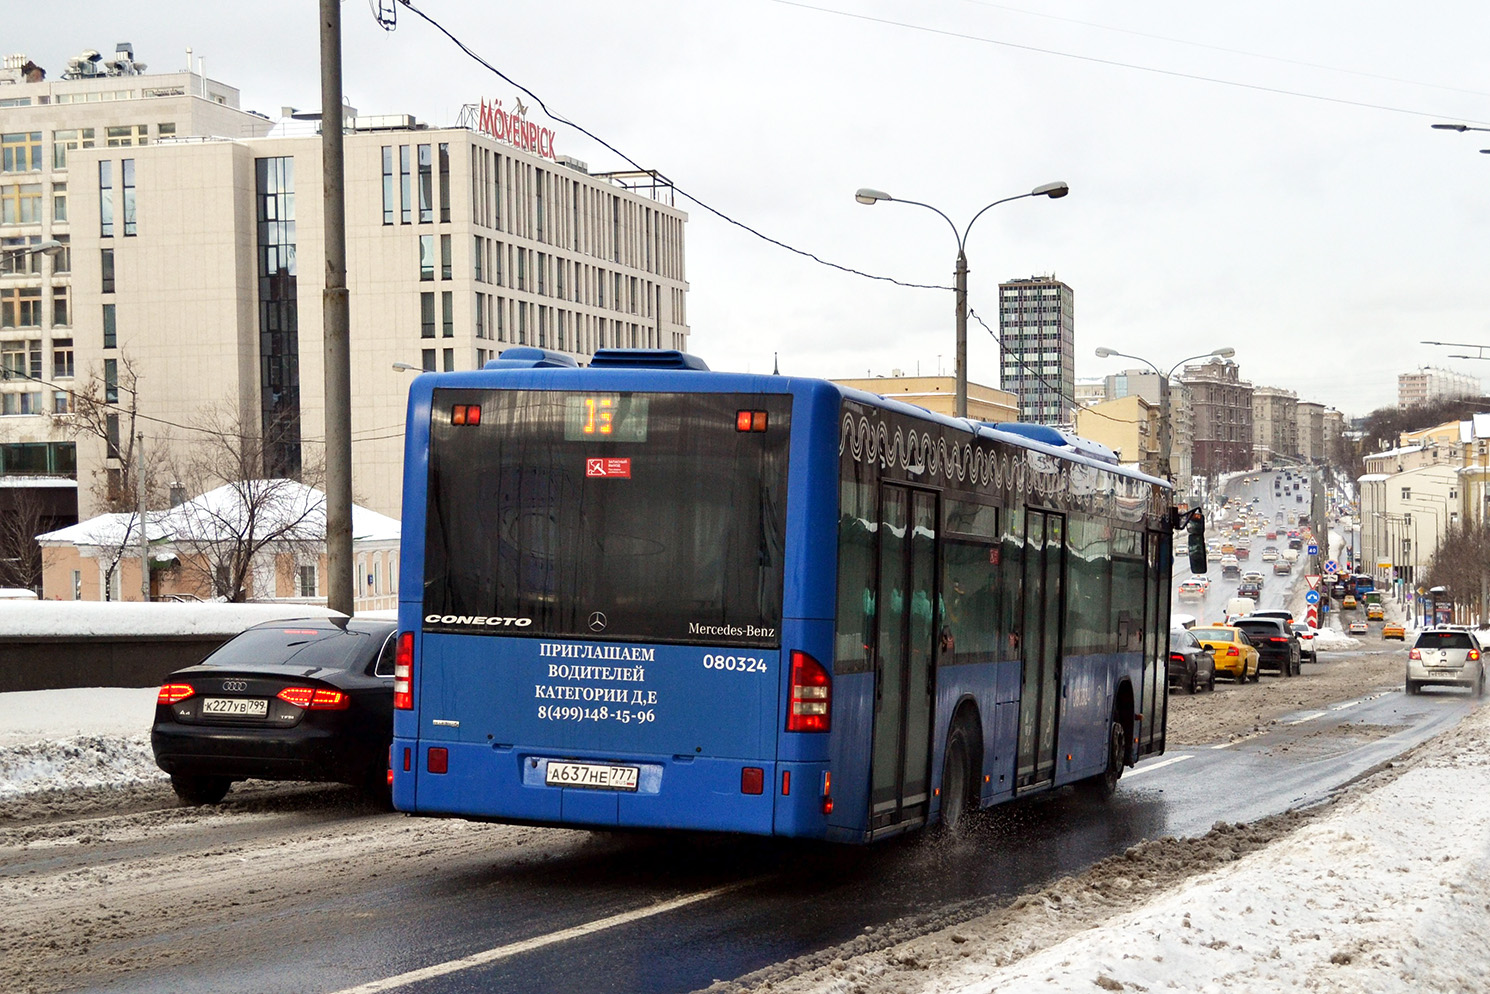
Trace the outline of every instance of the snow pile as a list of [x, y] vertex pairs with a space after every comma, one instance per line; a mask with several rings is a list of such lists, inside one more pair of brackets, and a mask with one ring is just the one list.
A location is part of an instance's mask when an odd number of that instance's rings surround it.
[[1313, 650], [1318, 651], [1341, 651], [1355, 648], [1361, 645], [1361, 640], [1344, 634], [1341, 630], [1330, 627], [1317, 629], [1313, 641]]
[[186, 603], [157, 602], [19, 601], [0, 601], [0, 637], [65, 637], [135, 635], [156, 636], [185, 635], [235, 635], [254, 625], [279, 619], [343, 616], [322, 606], [290, 603], [237, 604], [220, 602]]
[[155, 764], [147, 733], [128, 737], [87, 735], [0, 748], [0, 801], [42, 791], [69, 790], [106, 786], [115, 788], [165, 780], [166, 776]]
[[100, 786], [123, 786], [162, 780], [166, 775], [156, 767], [148, 740], [157, 694], [156, 688], [89, 688], [0, 694], [0, 800], [40, 791], [78, 789]]
[[1392, 993], [1484, 990], [1490, 938], [1483, 925], [1490, 898], [1490, 752], [1483, 747], [1490, 730], [1490, 710], [1481, 709], [1426, 752], [1422, 761], [1397, 778], [1307, 825], [1276, 844], [1196, 880], [1132, 912], [1005, 966], [996, 950], [976, 950], [958, 971], [930, 979], [921, 989], [929, 994], [1173, 990], [1259, 994], [1308, 990]]

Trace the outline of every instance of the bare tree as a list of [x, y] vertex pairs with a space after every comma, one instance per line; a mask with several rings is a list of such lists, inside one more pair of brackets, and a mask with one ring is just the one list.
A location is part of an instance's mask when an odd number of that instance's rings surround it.
[[39, 589], [43, 566], [41, 549], [35, 536], [46, 530], [50, 519], [45, 501], [35, 489], [23, 488], [8, 488], [4, 505], [0, 510], [0, 587]]
[[142, 461], [137, 450], [142, 422], [139, 412], [138, 374], [130, 356], [122, 351], [115, 365], [93, 370], [74, 387], [68, 413], [52, 415], [53, 423], [76, 439], [96, 440], [105, 446], [106, 460], [87, 485], [97, 507], [121, 516], [114, 527], [100, 528], [97, 533], [104, 570], [103, 599], [111, 599], [114, 576], [123, 557], [140, 545], [136, 482], [138, 462], [144, 461], [146, 504], [159, 506], [159, 471], [164, 461], [159, 447], [148, 449]]
[[196, 575], [202, 588], [236, 603], [247, 599], [252, 593], [251, 580], [256, 570], [281, 550], [316, 556], [325, 543], [325, 496], [316, 486], [320, 481], [319, 462], [300, 463], [300, 480], [266, 476], [265, 467], [283, 466], [285, 450], [300, 448], [297, 426], [246, 424], [244, 418], [226, 407], [207, 412], [194, 426], [197, 430], [190, 447], [177, 447], [181, 458], [174, 463], [175, 478], [195, 496], [171, 510], [166, 520], [184, 572]]

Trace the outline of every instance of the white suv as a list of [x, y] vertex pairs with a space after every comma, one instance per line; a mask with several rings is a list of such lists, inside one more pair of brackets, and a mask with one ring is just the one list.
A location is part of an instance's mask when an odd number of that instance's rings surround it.
[[1421, 632], [1408, 655], [1405, 684], [1407, 694], [1417, 694], [1424, 685], [1462, 686], [1473, 690], [1476, 696], [1483, 696], [1486, 684], [1485, 661], [1476, 635], [1463, 629], [1433, 628]]

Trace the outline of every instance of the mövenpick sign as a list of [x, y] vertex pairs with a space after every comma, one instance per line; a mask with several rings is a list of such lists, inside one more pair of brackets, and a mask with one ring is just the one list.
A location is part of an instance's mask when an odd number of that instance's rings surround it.
[[528, 122], [523, 113], [526, 109], [519, 103], [519, 113], [509, 113], [504, 111], [500, 100], [489, 103], [483, 98], [480, 103], [477, 130], [499, 140], [507, 142], [522, 150], [536, 153], [545, 158], [555, 159], [554, 145], [555, 131]]

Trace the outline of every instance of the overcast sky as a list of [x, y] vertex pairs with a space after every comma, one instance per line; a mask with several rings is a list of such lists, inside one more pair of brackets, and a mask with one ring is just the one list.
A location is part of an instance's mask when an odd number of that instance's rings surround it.
[[[416, 0], [418, 6], [544, 102], [715, 209], [774, 238], [851, 268], [915, 283], [950, 285], [957, 244], [948, 223], [923, 208], [900, 204], [857, 205], [852, 193], [865, 185], [938, 206], [961, 228], [986, 204], [1059, 178], [1072, 186], [1069, 198], [1016, 200], [985, 213], [969, 235], [970, 305], [994, 326], [998, 281], [1050, 272], [1075, 288], [1078, 377], [1115, 372], [1133, 363], [1093, 356], [1099, 344], [1143, 356], [1164, 368], [1193, 354], [1232, 345], [1245, 378], [1358, 414], [1396, 400], [1396, 374], [1424, 363], [1490, 376], [1487, 364], [1453, 359], [1420, 339], [1490, 343], [1490, 161], [1490, 134], [1430, 131], [1435, 120], [1490, 124], [1490, 5], [1469, 0], [1287, 0], [1226, 4], [1149, 0], [1120, 4], [1066, 0], [899, 2], [892, 0], [680, 0], [516, 3]], [[909, 289], [836, 271], [762, 241], [679, 196], [690, 217], [686, 232], [691, 348], [717, 369], [768, 371], [778, 351], [782, 373], [828, 376], [952, 371], [954, 322], [951, 290]], [[208, 76], [241, 88], [244, 106], [276, 117], [282, 105], [319, 106], [316, 4], [310, 0], [261, 0], [233, 5], [153, 0], [146, 16], [134, 4], [69, 0], [10, 9], [2, 48], [27, 54], [57, 78], [76, 52], [129, 40], [153, 73], [184, 67], [186, 45], [205, 58]], [[486, 97], [510, 106], [517, 93], [404, 7], [393, 33], [377, 28], [367, 1], [343, 3], [346, 96], [363, 113], [408, 112], [433, 125], [453, 125], [462, 104]], [[561, 125], [556, 149], [601, 170], [626, 167], [615, 154]], [[975, 322], [970, 323], [970, 380], [997, 383], [997, 343]]]

